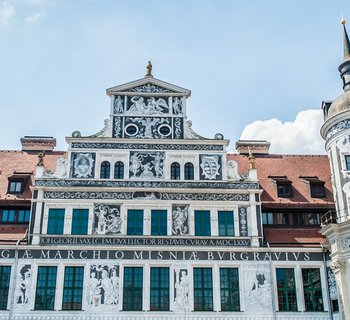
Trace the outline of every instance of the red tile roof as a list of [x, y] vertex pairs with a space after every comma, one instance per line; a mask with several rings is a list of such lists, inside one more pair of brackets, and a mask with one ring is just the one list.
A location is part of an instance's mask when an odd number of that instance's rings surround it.
[[[334, 208], [334, 202], [332, 193], [331, 176], [328, 156], [316, 155], [280, 155], [272, 154], [256, 157], [255, 161], [258, 178], [260, 185], [263, 190], [261, 198], [264, 207], [274, 208], [286, 207], [293, 208]], [[293, 198], [278, 198], [276, 184], [270, 176], [284, 176], [292, 182], [293, 194]], [[310, 177], [316, 177], [320, 180], [325, 182], [326, 198], [311, 198], [309, 183], [302, 178], [307, 176]], [[227, 158], [237, 161], [239, 168], [239, 173], [249, 172], [249, 162], [247, 156], [234, 154], [229, 154]]]
[[[23, 204], [30, 205], [31, 193], [29, 186], [33, 183], [37, 162], [38, 164], [38, 156], [36, 152], [14, 151], [1, 150], [0, 153], [0, 205], [3, 206], [6, 204], [11, 205], [19, 205]], [[8, 178], [17, 173], [29, 173], [29, 178], [22, 194], [14, 195], [16, 194], [7, 194], [8, 186]], [[44, 163], [45, 169], [55, 170], [57, 157], [58, 158], [66, 155], [66, 152], [58, 152], [46, 152], [44, 159]]]

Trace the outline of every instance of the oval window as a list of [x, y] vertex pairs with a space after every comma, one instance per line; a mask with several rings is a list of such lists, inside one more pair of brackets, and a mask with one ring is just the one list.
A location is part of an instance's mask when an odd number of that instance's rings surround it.
[[164, 137], [166, 137], [170, 135], [171, 134], [171, 130], [170, 126], [166, 125], [161, 125], [158, 129], [159, 134]]
[[127, 135], [131, 136], [135, 136], [138, 132], [138, 128], [137, 126], [133, 124], [130, 124], [126, 126], [125, 131]]

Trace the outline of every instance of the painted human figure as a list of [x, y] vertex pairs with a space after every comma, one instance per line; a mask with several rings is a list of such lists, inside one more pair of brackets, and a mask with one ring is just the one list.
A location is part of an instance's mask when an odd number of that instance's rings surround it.
[[152, 171], [151, 170], [152, 168], [150, 163], [145, 163], [147, 164], [141, 165], [143, 171], [140, 176], [140, 178], [145, 178], [150, 179], [154, 178], [154, 175]]
[[154, 160], [151, 162], [153, 163], [157, 179], [158, 178], [163, 178], [164, 173], [163, 172], [163, 164], [164, 156], [159, 152], [158, 151], [154, 157]]
[[130, 158], [130, 170], [133, 174], [133, 176], [136, 176], [137, 173], [142, 164], [142, 156], [137, 153], [134, 153]]
[[152, 126], [156, 125], [159, 121], [159, 119], [150, 120], [152, 119], [150, 118], [145, 118], [145, 119], [140, 121], [140, 122], [144, 127], [144, 137], [147, 138], [153, 138], [152, 133]]
[[20, 280], [19, 286], [20, 290], [20, 296], [18, 297], [18, 301], [20, 301], [22, 305], [23, 304], [27, 304], [29, 299], [30, 292], [31, 286], [31, 272], [32, 271], [28, 270], [26, 271], [25, 271]]
[[176, 234], [180, 234], [182, 235], [187, 234], [188, 229], [185, 223], [187, 219], [187, 210], [186, 208], [182, 209], [179, 207], [177, 207], [175, 211], [174, 209], [172, 214], [173, 218], [173, 233]]
[[114, 112], [118, 114], [123, 113], [123, 99], [119, 96], [118, 96], [115, 101], [114, 104]]
[[101, 275], [101, 280], [100, 289], [101, 287], [104, 291], [104, 304], [109, 305], [113, 303], [112, 294], [112, 283], [110, 278], [108, 278], [108, 273], [106, 270], [102, 270]]
[[127, 113], [129, 113], [127, 114], [133, 113], [137, 115], [144, 114], [145, 112], [146, 107], [144, 102], [144, 98], [142, 97], [133, 97], [130, 99], [133, 104], [130, 108]]
[[189, 279], [186, 271], [182, 270], [180, 274], [180, 279], [175, 283], [176, 295], [175, 301], [175, 305], [183, 309], [187, 307], [189, 303], [188, 299], [189, 287]]
[[110, 233], [120, 233], [121, 231], [122, 219], [114, 213], [111, 213], [107, 218], [107, 226], [106, 231]]
[[118, 305], [119, 303], [119, 277], [117, 276], [117, 272], [114, 268], [111, 273], [111, 277], [110, 278], [112, 286], [112, 303]]
[[182, 103], [181, 99], [180, 99], [177, 97], [175, 97], [173, 103], [173, 113], [177, 115], [177, 114], [181, 114], [182, 112]]
[[96, 277], [96, 272], [91, 272], [90, 278], [88, 279], [87, 284], [87, 295], [88, 305], [93, 305], [94, 301], [94, 297], [97, 295], [100, 296], [100, 290], [99, 285], [100, 287], [100, 282]]

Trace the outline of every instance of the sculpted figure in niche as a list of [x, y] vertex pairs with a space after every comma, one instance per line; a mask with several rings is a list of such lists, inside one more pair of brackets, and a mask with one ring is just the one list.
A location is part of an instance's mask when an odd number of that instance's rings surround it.
[[238, 173], [238, 166], [237, 162], [233, 160], [229, 160], [227, 163], [227, 176], [229, 180], [240, 180], [241, 178], [239, 174]]
[[187, 274], [187, 271], [183, 270], [176, 270], [176, 281], [175, 283], [176, 295], [174, 303], [174, 308], [177, 309], [186, 309], [189, 305], [189, 301], [188, 297], [189, 291], [189, 278]]
[[123, 99], [119, 96], [117, 96], [116, 100], [115, 98], [114, 107], [114, 113], [121, 114], [119, 113], [123, 113]]
[[184, 235], [188, 233], [188, 227], [186, 223], [188, 216], [188, 206], [182, 209], [178, 206], [172, 213], [172, 218], [173, 222], [172, 224], [173, 234], [177, 234]]

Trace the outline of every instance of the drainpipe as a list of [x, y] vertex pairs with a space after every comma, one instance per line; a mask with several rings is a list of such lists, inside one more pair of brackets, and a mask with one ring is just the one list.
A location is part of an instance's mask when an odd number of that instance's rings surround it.
[[17, 282], [17, 274], [18, 262], [19, 250], [19, 246], [20, 242], [27, 238], [28, 233], [28, 229], [27, 229], [23, 237], [16, 242], [15, 256], [15, 260], [13, 266], [13, 277], [10, 283], [10, 296], [9, 315], [9, 320], [12, 320], [13, 313], [13, 309], [15, 296], [15, 289]]
[[326, 258], [325, 253], [327, 249], [322, 245], [324, 244], [320, 244], [322, 250], [323, 262], [324, 271], [325, 275], [327, 291], [328, 301], [328, 309], [329, 319], [333, 319], [333, 312], [331, 302], [330, 292], [329, 287], [328, 276], [326, 262]]
[[269, 242], [266, 242], [268, 248], [269, 256], [269, 267], [270, 273], [271, 285], [272, 303], [273, 319], [275, 320], [277, 319], [276, 312], [276, 311], [275, 292], [274, 292], [272, 284], [273, 278], [273, 273], [272, 260], [270, 246]]

